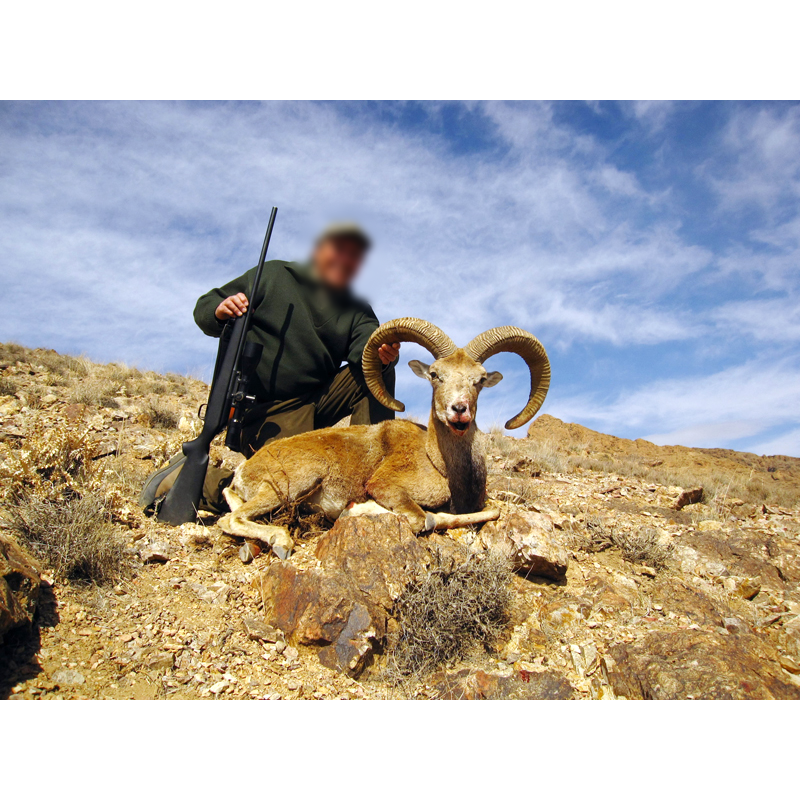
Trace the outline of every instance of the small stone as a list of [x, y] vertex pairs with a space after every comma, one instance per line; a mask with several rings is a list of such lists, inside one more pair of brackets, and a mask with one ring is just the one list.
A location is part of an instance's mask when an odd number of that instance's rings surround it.
[[246, 564], [251, 563], [261, 552], [261, 547], [253, 541], [246, 541], [238, 548], [238, 555], [241, 561]]
[[174, 666], [174, 655], [171, 653], [163, 652], [159, 652], [152, 655], [146, 660], [145, 665], [147, 668], [158, 671], [166, 671], [171, 670]]
[[703, 487], [696, 487], [682, 491], [675, 503], [675, 507], [678, 511], [688, 505], [700, 503], [702, 501], [704, 492]]
[[750, 600], [757, 596], [761, 589], [761, 581], [760, 577], [756, 576], [755, 577], [742, 579], [735, 588], [734, 593], [746, 600]]
[[281, 633], [275, 628], [267, 624], [263, 620], [253, 617], [247, 617], [243, 619], [243, 624], [245, 631], [250, 639], [256, 641], [260, 640], [268, 642], [275, 643], [283, 638]]
[[170, 558], [170, 548], [166, 543], [160, 542], [152, 542], [151, 544], [144, 547], [140, 550], [140, 557], [143, 562], [147, 564], [156, 563], [166, 563]]
[[800, 666], [792, 659], [787, 656], [780, 656], [780, 664], [783, 669], [790, 673], [794, 675], [800, 674]]
[[83, 685], [85, 682], [85, 677], [78, 671], [71, 669], [61, 669], [54, 673], [52, 677], [53, 681], [60, 686], [72, 686]]

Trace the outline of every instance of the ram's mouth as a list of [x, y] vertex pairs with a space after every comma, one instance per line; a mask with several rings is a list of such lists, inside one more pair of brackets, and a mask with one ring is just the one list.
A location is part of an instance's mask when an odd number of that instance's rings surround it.
[[464, 422], [456, 421], [448, 421], [448, 425], [455, 434], [459, 436], [463, 436], [466, 432], [470, 425], [469, 421]]

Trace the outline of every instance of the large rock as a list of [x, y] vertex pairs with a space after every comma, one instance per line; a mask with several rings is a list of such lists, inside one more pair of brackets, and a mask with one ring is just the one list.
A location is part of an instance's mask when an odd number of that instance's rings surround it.
[[568, 553], [556, 534], [552, 520], [548, 515], [533, 511], [515, 511], [502, 515], [498, 520], [485, 524], [481, 531], [481, 542], [487, 550], [510, 560], [513, 564], [515, 570], [526, 576], [540, 576], [558, 580], [564, 578], [567, 568]]
[[299, 570], [290, 563], [276, 562], [257, 578], [260, 594], [264, 598], [266, 621], [280, 630], [295, 644], [320, 647], [319, 658], [324, 665], [357, 677], [368, 664], [376, 644], [385, 640], [389, 615], [395, 603], [410, 581], [414, 580], [429, 561], [430, 555], [419, 543], [406, 519], [392, 514], [342, 518], [319, 540], [315, 551], [321, 567], [315, 569]]
[[0, 643], [7, 632], [16, 626], [32, 623], [39, 597], [41, 582], [38, 564], [29, 556], [10, 538], [0, 535]]
[[454, 673], [440, 674], [434, 678], [435, 699], [462, 700], [561, 700], [573, 698], [574, 693], [573, 688], [563, 675], [550, 669], [536, 672], [514, 669], [507, 672], [487, 672], [480, 670], [463, 669]]
[[794, 683], [792, 677], [780, 667], [778, 653], [767, 641], [754, 635], [726, 635], [707, 631], [686, 629], [669, 633], [663, 632], [651, 633], [635, 643], [614, 645], [609, 651], [614, 663], [610, 671], [610, 681], [617, 695], [640, 699], [800, 699], [800, 687]]

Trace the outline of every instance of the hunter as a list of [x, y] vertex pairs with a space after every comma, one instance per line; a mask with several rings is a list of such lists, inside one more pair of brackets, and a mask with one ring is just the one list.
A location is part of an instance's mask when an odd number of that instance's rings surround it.
[[[263, 355], [256, 371], [255, 389], [256, 401], [245, 418], [242, 436], [242, 452], [249, 458], [267, 441], [333, 425], [349, 416], [351, 425], [374, 424], [394, 417], [394, 412], [381, 405], [367, 388], [361, 370], [361, 358], [365, 344], [379, 323], [371, 307], [353, 294], [351, 288], [372, 245], [369, 237], [355, 222], [329, 225], [316, 240], [308, 262], [267, 261], [255, 298], [248, 298], [255, 268], [198, 298], [193, 317], [204, 334], [219, 338], [227, 321], [244, 313], [251, 301], [253, 305], [249, 339], [263, 345]], [[143, 505], [151, 505], [173, 485], [185, 457], [180, 453], [148, 479], [143, 491]], [[220, 491], [231, 481], [231, 471], [209, 467], [203, 491], [204, 507], [217, 512], [225, 507]], [[400, 344], [383, 345], [378, 353], [385, 369], [384, 379], [388, 390], [394, 393], [394, 363], [399, 354]]]

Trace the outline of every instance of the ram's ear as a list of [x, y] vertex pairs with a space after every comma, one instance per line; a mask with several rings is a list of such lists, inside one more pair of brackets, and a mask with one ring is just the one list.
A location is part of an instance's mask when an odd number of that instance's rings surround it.
[[497, 371], [488, 372], [486, 376], [482, 382], [483, 387], [486, 388], [494, 386], [500, 382], [503, 378], [503, 374]]
[[419, 377], [424, 379], [430, 381], [430, 365], [429, 365], [417, 360], [409, 360], [409, 366], [414, 373]]

